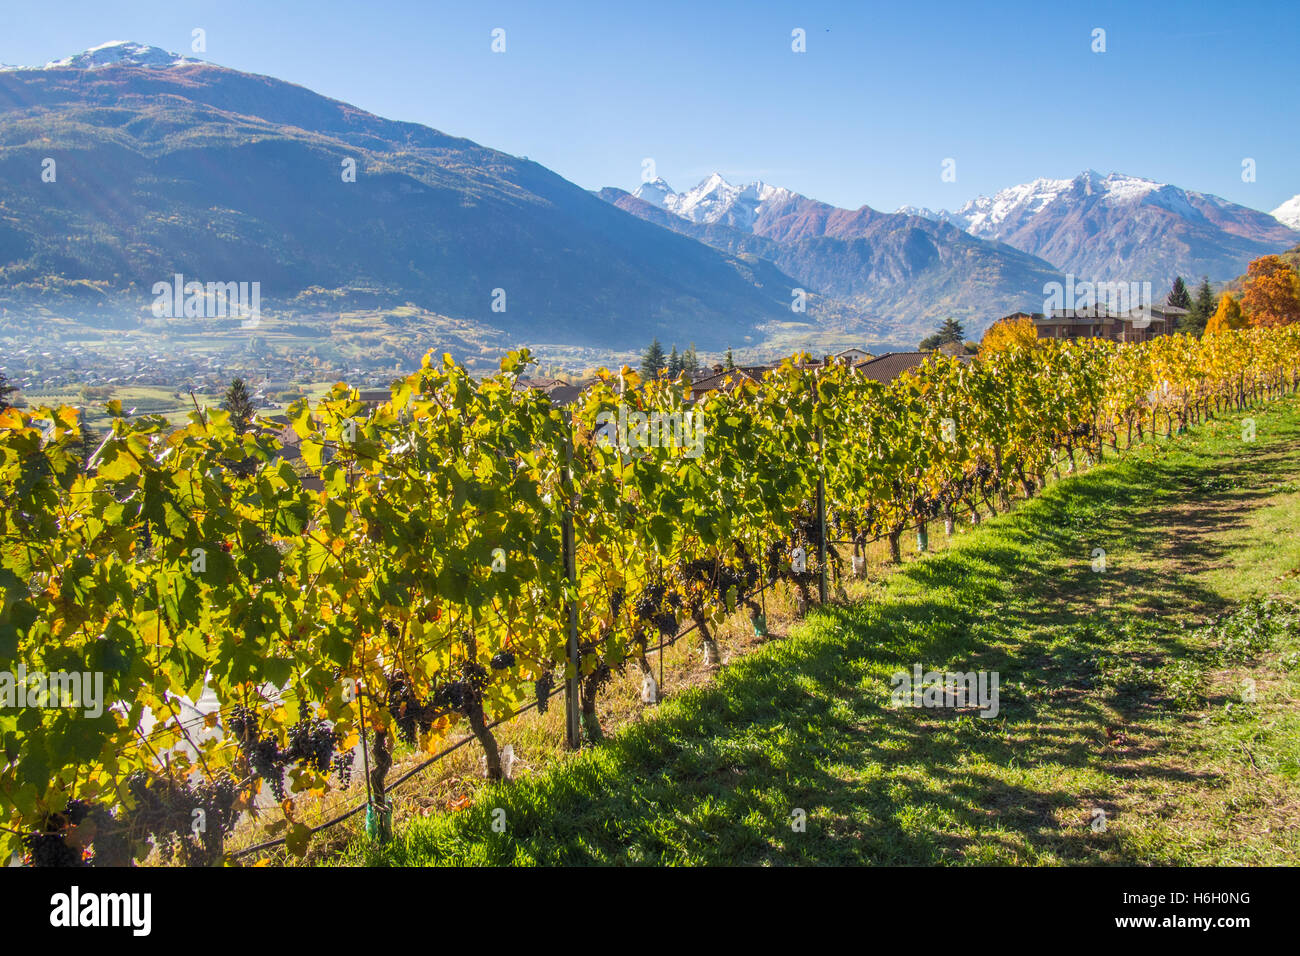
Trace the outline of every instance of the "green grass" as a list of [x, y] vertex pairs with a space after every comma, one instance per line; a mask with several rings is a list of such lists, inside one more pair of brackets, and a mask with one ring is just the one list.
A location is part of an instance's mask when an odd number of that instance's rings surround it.
[[[355, 864], [1295, 864], [1300, 857], [1300, 640], [1292, 602], [1300, 597], [1300, 542], [1294, 533], [1300, 505], [1300, 402], [1290, 399], [1254, 412], [1259, 438], [1244, 444], [1233, 416], [1064, 481], [1015, 511], [969, 532], [951, 548], [901, 567], [868, 600], [816, 609], [791, 634], [726, 667], [714, 682], [669, 700], [648, 720], [537, 775], [481, 789], [469, 809], [411, 821], [387, 847], [355, 841], [342, 858]], [[1001, 676], [1000, 713], [988, 720], [969, 710], [891, 707], [889, 675], [919, 663], [928, 669], [996, 670]], [[1106, 571], [1092, 571], [1095, 548], [1106, 549]], [[791, 826], [797, 809], [807, 817], [803, 833]], [[1105, 829], [1092, 829], [1097, 809], [1105, 812]]]

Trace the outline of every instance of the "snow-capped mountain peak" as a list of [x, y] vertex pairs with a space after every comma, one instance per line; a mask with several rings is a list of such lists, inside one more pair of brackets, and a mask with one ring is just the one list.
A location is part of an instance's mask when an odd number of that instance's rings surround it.
[[[1039, 179], [971, 200], [952, 213], [950, 221], [978, 238], [999, 241], [1046, 260], [1063, 271], [1096, 278], [1148, 277], [1164, 284], [1177, 275], [1208, 275], [1215, 280], [1239, 274], [1250, 258], [1294, 244], [1296, 234], [1285, 227], [1282, 220], [1217, 197], [1140, 177], [1087, 170], [1071, 179]], [[1300, 216], [1300, 200], [1298, 196], [1291, 213]]]
[[1108, 206], [1121, 206], [1133, 203], [1158, 205], [1185, 216], [1196, 218], [1200, 215], [1190, 203], [1182, 190], [1147, 179], [1113, 172], [1105, 176], [1090, 168], [1071, 179], [1038, 179], [1001, 190], [990, 197], [982, 196], [968, 202], [951, 214], [951, 220], [980, 238], [999, 238], [1022, 227], [1048, 207], [1059, 201], [1077, 200], [1098, 202]]
[[981, 196], [966, 203], [954, 212], [954, 218], [971, 234], [985, 238], [996, 235], [1008, 220], [1029, 218], [1056, 200], [1076, 182], [1085, 190], [1091, 191], [1096, 187], [1089, 171], [1072, 180], [1038, 179], [1001, 190], [990, 197]]
[[666, 208], [665, 202], [668, 197], [677, 195], [663, 178], [659, 177], [651, 181], [642, 183], [632, 194], [638, 198], [646, 201], [659, 208]]
[[1300, 230], [1300, 193], [1275, 208], [1271, 214], [1280, 222], [1292, 229]]
[[161, 48], [139, 43], [124, 41], [110, 41], [70, 57], [48, 63], [45, 68], [95, 68], [113, 65], [122, 65], [159, 68], [201, 62]]
[[163, 68], [182, 65], [196, 64], [204, 62], [150, 45], [126, 41], [110, 41], [71, 56], [49, 62], [43, 67], [0, 67], [4, 70], [37, 69], [92, 69], [118, 65], [153, 68]]
[[1115, 202], [1135, 201], [1160, 190], [1167, 189], [1166, 185], [1147, 179], [1115, 173], [1111, 173], [1100, 182], [1100, 190], [1108, 200]]
[[712, 223], [721, 219], [739, 197], [741, 189], [728, 182], [719, 173], [714, 172], [698, 185], [668, 201], [666, 206], [683, 218], [696, 222]]
[[899, 207], [895, 210], [895, 214], [900, 215], [919, 217], [925, 219], [933, 221], [943, 221], [944, 217], [949, 215], [945, 210], [933, 210], [927, 207], [921, 207], [913, 205], [905, 205]]
[[682, 193], [674, 193], [662, 178], [642, 185], [632, 194], [691, 222], [705, 224], [721, 223], [749, 230], [767, 205], [797, 197], [792, 191], [758, 181], [742, 185], [731, 184], [720, 173], [714, 172], [693, 188]]

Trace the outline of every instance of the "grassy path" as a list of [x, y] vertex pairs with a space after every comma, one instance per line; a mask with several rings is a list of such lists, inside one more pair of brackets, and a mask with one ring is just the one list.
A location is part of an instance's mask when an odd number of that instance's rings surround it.
[[[482, 863], [803, 864], [1060, 863], [1244, 864], [1300, 862], [1300, 633], [1288, 602], [1300, 596], [1300, 402], [1289, 399], [1253, 413], [1258, 437], [1246, 444], [1236, 415], [1060, 483], [1013, 513], [974, 529], [953, 548], [907, 565], [875, 587], [869, 600], [815, 610], [792, 634], [725, 668], [714, 683], [663, 703], [658, 716], [551, 770], [504, 787], [485, 788], [467, 811], [415, 821], [382, 851], [357, 843], [346, 856], [351, 863]], [[926, 669], [1000, 673], [1000, 713], [990, 720], [971, 709], [890, 707], [890, 675], [919, 663]], [[1092, 570], [1096, 548], [1106, 551], [1106, 571]], [[791, 827], [796, 807], [807, 815], [803, 833]], [[1232, 607], [1239, 609], [1219, 627], [1205, 626]]]

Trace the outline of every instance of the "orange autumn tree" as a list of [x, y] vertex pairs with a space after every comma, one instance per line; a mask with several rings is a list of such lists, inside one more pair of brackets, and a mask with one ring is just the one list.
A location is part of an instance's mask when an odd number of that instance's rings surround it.
[[1225, 292], [1220, 298], [1217, 309], [1206, 325], [1205, 334], [1209, 335], [1224, 331], [1244, 328], [1248, 324], [1244, 316], [1240, 305], [1230, 293]]
[[1252, 325], [1270, 327], [1293, 324], [1300, 321], [1300, 278], [1295, 269], [1277, 255], [1267, 255], [1250, 262], [1241, 304]]
[[1014, 345], [1031, 346], [1037, 341], [1037, 329], [1032, 319], [1024, 315], [1005, 318], [996, 322], [984, 333], [979, 346], [980, 353], [1003, 351]]

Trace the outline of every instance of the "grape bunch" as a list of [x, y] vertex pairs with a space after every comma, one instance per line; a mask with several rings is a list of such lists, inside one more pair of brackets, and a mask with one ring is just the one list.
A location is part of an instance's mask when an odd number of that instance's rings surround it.
[[269, 735], [264, 737], [260, 733], [260, 725], [258, 715], [250, 709], [241, 706], [233, 709], [227, 723], [255, 775], [267, 781], [277, 801], [285, 800], [283, 772], [285, 762], [275, 739]]
[[304, 701], [299, 703], [299, 720], [287, 730], [288, 747], [281, 749], [275, 736], [261, 734], [259, 716], [249, 708], [235, 707], [227, 721], [227, 725], [245, 756], [253, 773], [267, 782], [276, 801], [284, 801], [285, 795], [284, 771], [290, 763], [312, 768], [319, 773], [328, 773], [339, 736], [336, 730], [324, 720], [311, 716], [309, 705]]
[[414, 745], [418, 733], [427, 731], [431, 728], [434, 717], [432, 712], [436, 707], [436, 703], [431, 707], [420, 699], [408, 675], [399, 670], [394, 672], [388, 676], [387, 706], [394, 719], [400, 737], [409, 745]]
[[909, 511], [915, 518], [924, 520], [935, 517], [939, 512], [941, 502], [937, 499], [922, 494], [913, 499]]
[[453, 681], [440, 685], [435, 692], [433, 698], [434, 706], [441, 709], [446, 709], [459, 711], [464, 707], [469, 697], [470, 691], [468, 683], [463, 681]]
[[65, 811], [67, 817], [70, 824], [74, 826], [80, 825], [90, 813], [91, 808], [89, 804], [82, 800], [76, 799], [70, 799], [67, 804]]
[[666, 636], [675, 632], [677, 625], [676, 617], [670, 608], [681, 605], [680, 597], [674, 592], [669, 592], [665, 585], [657, 582], [649, 585], [642, 591], [633, 608], [637, 619], [652, 623], [661, 634]]
[[141, 770], [130, 775], [124, 783], [135, 804], [134, 808], [123, 815], [120, 828], [140, 837], [152, 836], [164, 860], [169, 862], [179, 859], [185, 866], [210, 865], [219, 861], [222, 855], [225, 837], [233, 830], [238, 818], [236, 807], [240, 792], [235, 780], [226, 773], [211, 782], [194, 785], [186, 781], [157, 776]]
[[494, 655], [491, 660], [491, 667], [495, 670], [504, 670], [514, 665], [515, 661], [515, 654], [511, 651], [507, 650], [503, 650]]
[[[462, 662], [460, 679], [450, 681], [439, 686], [433, 696], [433, 708], [439, 710], [465, 711], [475, 700], [480, 698], [490, 682], [489, 670], [476, 660], [471, 658]], [[493, 666], [496, 667], [499, 658], [503, 660], [507, 654], [510, 667], [514, 662], [513, 652], [505, 651], [493, 658]]]
[[25, 860], [27, 865], [35, 867], [75, 867], [85, 865], [81, 848], [74, 842], [69, 841], [69, 828], [80, 825], [91, 812], [91, 806], [81, 799], [69, 799], [63, 812], [50, 814], [45, 819], [41, 831], [25, 834], [23, 843], [26, 849]]
[[24, 845], [27, 850], [25, 861], [30, 867], [74, 867], [83, 865], [81, 853], [66, 841], [66, 833], [62, 831], [30, 833], [24, 837]]
[[281, 754], [282, 761], [291, 761], [314, 768], [318, 773], [328, 773], [338, 737], [337, 733], [326, 721], [310, 716], [307, 704], [300, 704], [300, 720], [288, 730], [289, 747]]
[[781, 542], [774, 541], [769, 544], [765, 554], [765, 559], [767, 566], [767, 578], [766, 583], [770, 585], [775, 584], [781, 575], [784, 552]]
[[534, 693], [539, 713], [546, 713], [549, 705], [549, 698], [552, 688], [553, 679], [550, 670], [540, 676], [534, 683]]
[[334, 755], [332, 762], [332, 769], [338, 776], [341, 786], [346, 788], [350, 783], [355, 755], [352, 750]]

